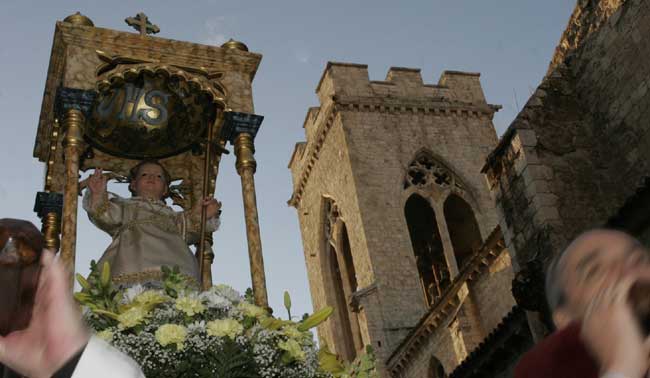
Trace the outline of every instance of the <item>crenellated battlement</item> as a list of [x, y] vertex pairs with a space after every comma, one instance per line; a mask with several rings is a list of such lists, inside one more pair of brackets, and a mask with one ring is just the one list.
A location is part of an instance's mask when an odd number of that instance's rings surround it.
[[477, 105], [487, 105], [479, 79], [481, 74], [475, 73], [452, 71], [444, 71], [439, 79], [438, 84], [425, 84], [422, 78], [420, 69], [400, 67], [391, 67], [383, 81], [374, 81], [369, 79], [367, 65], [347, 63], [328, 62], [316, 90], [322, 107], [332, 101], [333, 97], [385, 97], [396, 98], [443, 99], [449, 102], [460, 102]]
[[481, 85], [479, 73], [455, 71], [444, 71], [436, 84], [427, 84], [423, 81], [420, 68], [390, 67], [383, 82], [370, 80], [367, 65], [348, 63], [328, 62], [316, 89], [321, 106], [308, 108], [303, 125], [305, 130], [306, 144], [296, 148], [289, 164], [295, 175], [294, 180], [297, 184], [295, 195], [291, 202], [300, 197], [314, 163], [318, 160], [318, 154], [338, 114], [343, 113], [351, 114], [358, 113], [393, 115], [404, 117], [401, 122], [413, 122], [422, 123], [425, 118], [440, 124], [435, 118], [450, 118], [445, 123], [450, 122], [454, 118], [462, 118], [464, 123], [477, 122], [482, 125], [488, 125], [489, 133], [494, 134], [491, 122], [494, 113], [500, 109], [500, 105], [491, 105], [486, 102]]
[[331, 116], [334, 109], [353, 111], [399, 113], [405, 112], [436, 115], [487, 117], [491, 118], [500, 106], [487, 104], [481, 85], [479, 73], [455, 71], [444, 71], [436, 84], [425, 84], [422, 78], [420, 68], [390, 67], [384, 81], [370, 80], [367, 65], [350, 63], [328, 62], [316, 89], [320, 102], [320, 106], [310, 108], [303, 124], [307, 141], [311, 141], [318, 132], [318, 126], [327, 122], [322, 120]]

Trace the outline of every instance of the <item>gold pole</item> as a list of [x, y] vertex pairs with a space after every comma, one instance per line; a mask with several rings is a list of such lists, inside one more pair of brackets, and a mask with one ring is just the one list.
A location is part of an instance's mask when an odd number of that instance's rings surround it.
[[78, 191], [80, 155], [83, 147], [82, 132], [84, 121], [84, 115], [80, 110], [74, 109], [68, 109], [65, 114], [63, 124], [66, 134], [63, 141], [65, 165], [64, 176], [64, 192], [62, 224], [61, 249], [61, 258], [67, 268], [74, 278], [76, 236], [78, 195]]
[[261, 241], [255, 191], [254, 174], [257, 166], [254, 156], [254, 150], [253, 137], [248, 133], [240, 133], [235, 140], [236, 169], [241, 178], [247, 235], [250, 266], [255, 304], [264, 308], [268, 308], [268, 301], [263, 258], [261, 246]]
[[[211, 268], [214, 258], [214, 254], [211, 248], [213, 244], [213, 239], [212, 234], [206, 234], [205, 237], [206, 245], [204, 245], [203, 256], [203, 268], [201, 272], [202, 286], [202, 290], [208, 290], [212, 285], [212, 275]], [[206, 246], [211, 246], [207, 248]]]
[[[205, 270], [211, 270], [211, 262], [209, 254], [205, 254], [205, 249], [206, 237], [205, 232], [207, 217], [206, 207], [201, 207], [200, 231], [199, 238], [200, 238], [198, 250], [199, 270], [201, 277], [201, 286], [203, 290], [209, 289], [212, 285], [211, 271], [206, 274]], [[211, 157], [212, 133], [213, 135], [214, 124], [210, 123], [208, 128], [204, 162], [202, 196], [199, 200], [200, 204], [208, 196], [209, 192]]]
[[63, 195], [55, 192], [46, 191], [44, 192], [37, 192], [34, 209], [40, 219], [42, 224], [41, 231], [44, 237], [44, 247], [56, 253], [59, 249], [60, 245], [59, 232], [60, 234], [60, 223], [63, 204]]
[[46, 248], [54, 252], [58, 251], [60, 246], [59, 231], [60, 233], [59, 226], [60, 221], [59, 216], [56, 212], [48, 212], [42, 219], [42, 231], [44, 235], [45, 244], [45, 248]]

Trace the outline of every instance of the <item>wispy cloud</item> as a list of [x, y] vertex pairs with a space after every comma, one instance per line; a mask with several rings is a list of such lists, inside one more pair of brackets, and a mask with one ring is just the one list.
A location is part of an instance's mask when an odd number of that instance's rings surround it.
[[294, 51], [294, 56], [297, 61], [301, 63], [308, 63], [310, 59], [311, 55], [310, 52], [305, 49], [298, 49]]
[[205, 21], [205, 36], [201, 42], [208, 45], [219, 46], [226, 42], [228, 38], [227, 38], [225, 33], [226, 25], [226, 18], [223, 16], [217, 16], [209, 19]]

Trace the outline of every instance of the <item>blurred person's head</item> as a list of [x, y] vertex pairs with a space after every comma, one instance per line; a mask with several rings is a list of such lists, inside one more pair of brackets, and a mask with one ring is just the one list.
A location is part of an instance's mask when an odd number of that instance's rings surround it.
[[554, 258], [548, 268], [546, 279], [546, 291], [548, 303], [553, 316], [554, 323], [559, 328], [563, 328], [573, 321], [580, 320], [585, 313], [587, 307], [601, 287], [614, 285], [624, 277], [633, 276], [639, 276], [650, 277], [650, 254], [638, 240], [623, 232], [604, 229], [596, 229], [581, 234], [560, 254]]

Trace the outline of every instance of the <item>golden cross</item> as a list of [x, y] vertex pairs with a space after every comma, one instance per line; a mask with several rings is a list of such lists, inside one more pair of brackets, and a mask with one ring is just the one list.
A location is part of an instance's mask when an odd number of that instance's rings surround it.
[[160, 30], [158, 26], [153, 24], [149, 21], [147, 16], [143, 12], [139, 12], [136, 17], [129, 17], [125, 19], [126, 23], [137, 30], [139, 30], [140, 34], [144, 36], [148, 34], [154, 34], [159, 32]]

